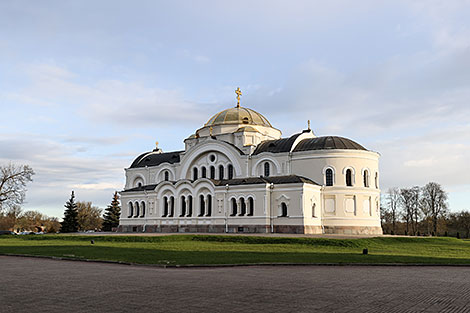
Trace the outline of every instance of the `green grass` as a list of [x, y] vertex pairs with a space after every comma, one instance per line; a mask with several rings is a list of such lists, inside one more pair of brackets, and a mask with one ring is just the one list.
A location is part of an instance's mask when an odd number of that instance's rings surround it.
[[[296, 263], [416, 263], [425, 264], [470, 264], [470, 242], [452, 238], [381, 237], [362, 239], [344, 239], [273, 237], [198, 235], [138, 236], [85, 236], [53, 235], [28, 235], [26, 236], [0, 236], [0, 254], [16, 254], [50, 256], [84, 259], [109, 260], [145, 264], [168, 264], [172, 265], [195, 264]], [[362, 248], [369, 248], [369, 255], [362, 255]], [[90, 244], [92, 239], [96, 244]]]

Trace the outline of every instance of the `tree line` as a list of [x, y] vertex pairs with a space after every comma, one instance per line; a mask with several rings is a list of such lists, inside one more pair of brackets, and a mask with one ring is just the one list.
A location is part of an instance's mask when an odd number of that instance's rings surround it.
[[422, 187], [416, 186], [408, 188], [391, 188], [382, 196], [381, 213], [381, 222], [384, 233], [389, 234], [414, 235], [448, 236], [465, 237], [469, 238], [470, 234], [470, 213], [467, 209], [459, 212], [450, 212], [448, 204], [448, 194], [439, 183], [430, 182]]

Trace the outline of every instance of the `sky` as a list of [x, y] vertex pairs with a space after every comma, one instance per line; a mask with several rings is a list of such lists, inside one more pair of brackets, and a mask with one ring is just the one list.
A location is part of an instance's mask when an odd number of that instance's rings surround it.
[[431, 181], [440, 183], [448, 193], [451, 212], [470, 208], [470, 5], [470, 1], [310, 1], [138, 1], [38, 1], [0, 0], [0, 164], [29, 164], [35, 171], [34, 181], [29, 184], [24, 210], [37, 210], [51, 216], [62, 217], [65, 203], [74, 189], [78, 201], [90, 201], [102, 208], [109, 204], [115, 190], [123, 190], [125, 170], [140, 153], [154, 149], [156, 140], [164, 151], [184, 150], [183, 140], [204, 124], [214, 113], [236, 105], [235, 90], [239, 86], [243, 93], [241, 104], [262, 113], [286, 137], [306, 128], [308, 118], [316, 135], [338, 135], [353, 139], [369, 149], [380, 153], [381, 188], [421, 186]]

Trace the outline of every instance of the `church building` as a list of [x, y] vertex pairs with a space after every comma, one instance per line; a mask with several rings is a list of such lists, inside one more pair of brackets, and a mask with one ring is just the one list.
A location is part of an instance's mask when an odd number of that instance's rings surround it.
[[266, 117], [251, 109], [240, 106], [240, 88], [236, 90], [238, 102], [236, 106], [217, 113], [184, 141], [186, 148], [182, 151], [164, 152], [158, 147], [137, 157], [125, 171], [126, 183], [121, 195], [122, 209], [119, 228], [121, 232], [288, 233], [311, 234], [382, 234], [380, 221], [379, 154], [347, 138], [335, 136], [316, 136], [310, 127], [286, 138], [282, 138], [281, 131], [273, 127]]

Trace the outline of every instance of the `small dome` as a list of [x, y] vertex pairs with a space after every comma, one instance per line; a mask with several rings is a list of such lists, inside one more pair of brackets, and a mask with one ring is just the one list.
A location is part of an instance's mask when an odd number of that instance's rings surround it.
[[212, 117], [209, 120], [204, 126], [211, 126], [229, 124], [235, 124], [258, 125], [268, 127], [272, 127], [269, 121], [261, 114], [253, 110], [247, 108], [239, 107], [227, 109], [216, 114]]

